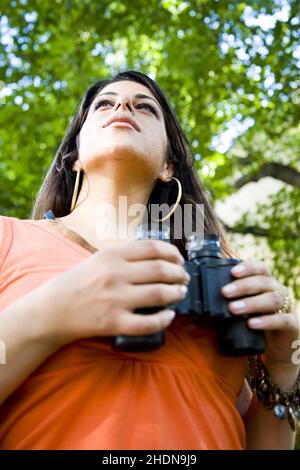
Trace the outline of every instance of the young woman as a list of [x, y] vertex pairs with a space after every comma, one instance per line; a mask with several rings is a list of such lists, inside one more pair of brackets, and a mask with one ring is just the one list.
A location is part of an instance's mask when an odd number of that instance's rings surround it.
[[[246, 385], [247, 357], [223, 357], [218, 351], [214, 329], [204, 323], [196, 323], [187, 316], [175, 315], [164, 306], [180, 301], [186, 294], [186, 286], [190, 280], [183, 266], [186, 256], [184, 236], [180, 241], [172, 234], [171, 243], [159, 240], [135, 240], [126, 229], [134, 221], [132, 216], [120, 214], [120, 197], [126, 197], [127, 208], [137, 203], [146, 208], [153, 203], [183, 206], [186, 202], [204, 205], [204, 232], [221, 235], [223, 255], [229, 258], [232, 253], [216, 216], [194, 171], [192, 151], [175, 115], [158, 85], [143, 73], [128, 70], [108, 80], [99, 81], [88, 90], [66, 134], [36, 199], [31, 219], [23, 220], [2, 216], [0, 240], [0, 339], [6, 348], [6, 364], [0, 365], [0, 449], [288, 449], [293, 447], [295, 418], [298, 411], [294, 389], [300, 367], [292, 359], [293, 345], [299, 334], [297, 313], [287, 294], [287, 289], [274, 279], [265, 263], [252, 260], [239, 263], [232, 271], [233, 280], [221, 293], [230, 300], [229, 309], [233, 315], [249, 314], [248, 328], [266, 331], [266, 352], [251, 372], [257, 375], [256, 390], [263, 395], [263, 402], [259, 401]], [[165, 345], [152, 351], [120, 351], [112, 346], [111, 338], [120, 335], [148, 335], [165, 329]], [[161, 305], [160, 312], [147, 315], [136, 313], [135, 309]], [[107, 236], [117, 217], [116, 235]], [[290, 404], [284, 403], [284, 388]], [[268, 374], [264, 384], [257, 380]], [[102, 210], [111, 206], [115, 211]]]

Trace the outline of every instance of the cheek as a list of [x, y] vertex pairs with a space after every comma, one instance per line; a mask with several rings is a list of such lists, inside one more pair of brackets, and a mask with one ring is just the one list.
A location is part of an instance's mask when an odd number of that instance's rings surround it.
[[151, 156], [151, 160], [155, 166], [160, 166], [164, 160], [166, 155], [166, 144], [163, 137], [162, 133], [157, 131], [157, 129], [149, 130], [141, 137], [140, 142], [141, 152], [147, 154], [148, 158]]
[[82, 127], [81, 131], [80, 133], [82, 137], [80, 138], [83, 140], [88, 139], [91, 135], [95, 134], [96, 128], [96, 122], [91, 119], [90, 120], [86, 120]]
[[98, 140], [96, 137], [97, 128], [95, 123], [86, 121], [82, 127], [80, 132], [79, 141], [79, 152], [87, 150], [85, 149], [93, 148], [97, 142]]
[[167, 136], [165, 130], [159, 126], [155, 125], [156, 126], [149, 127], [147, 130], [147, 141], [149, 138], [149, 140], [153, 146], [154, 144], [154, 149], [156, 148], [160, 150], [161, 151], [166, 149], [167, 147]]
[[157, 153], [161, 156], [161, 160], [164, 162], [167, 156], [167, 137], [165, 133], [162, 133], [161, 131], [157, 134], [156, 138], [153, 142], [154, 148], [158, 149], [157, 150]]

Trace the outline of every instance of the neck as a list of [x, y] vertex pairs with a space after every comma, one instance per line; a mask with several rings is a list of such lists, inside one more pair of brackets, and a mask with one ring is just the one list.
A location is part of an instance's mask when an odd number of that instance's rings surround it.
[[99, 246], [103, 240], [108, 241], [117, 241], [134, 239], [134, 233], [137, 226], [142, 219], [146, 206], [155, 182], [148, 177], [148, 181], [145, 175], [132, 173], [126, 177], [123, 172], [119, 171], [114, 174], [89, 174], [88, 178], [84, 175], [82, 187], [74, 209], [71, 213], [59, 219], [69, 228], [75, 231], [81, 235], [94, 246]]

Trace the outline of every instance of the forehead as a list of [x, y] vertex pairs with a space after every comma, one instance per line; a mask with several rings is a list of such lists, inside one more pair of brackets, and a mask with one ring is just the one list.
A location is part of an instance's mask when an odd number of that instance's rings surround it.
[[145, 86], [139, 83], [127, 80], [116, 82], [106, 85], [99, 93], [99, 94], [103, 94], [107, 92], [114, 92], [120, 94], [127, 94], [132, 95], [140, 93], [142, 93], [154, 98], [156, 98], [155, 97], [149, 89]]

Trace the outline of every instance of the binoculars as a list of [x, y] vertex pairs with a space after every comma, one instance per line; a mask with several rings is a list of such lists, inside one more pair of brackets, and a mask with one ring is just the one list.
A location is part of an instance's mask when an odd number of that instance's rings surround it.
[[[265, 349], [264, 332], [250, 329], [247, 325], [248, 315], [233, 315], [228, 309], [229, 300], [222, 295], [221, 288], [233, 280], [231, 273], [231, 268], [242, 260], [231, 258], [224, 258], [222, 254], [220, 237], [215, 234], [209, 234], [204, 238], [197, 234], [188, 237], [188, 260], [184, 265], [185, 270], [190, 274], [191, 278], [185, 298], [181, 301], [168, 306], [180, 315], [190, 315], [196, 323], [205, 318], [210, 318], [212, 326], [215, 329], [219, 351], [222, 355], [235, 357], [262, 354]], [[129, 351], [138, 351], [153, 350], [163, 345], [165, 341], [164, 330], [158, 333], [142, 336], [131, 336], [121, 335], [113, 338], [113, 347], [118, 350]], [[160, 239], [170, 243], [169, 228], [166, 227], [156, 231], [144, 229], [137, 233], [136, 240], [150, 238]], [[135, 312], [141, 314], [152, 314], [163, 308], [161, 306], [136, 309]]]

